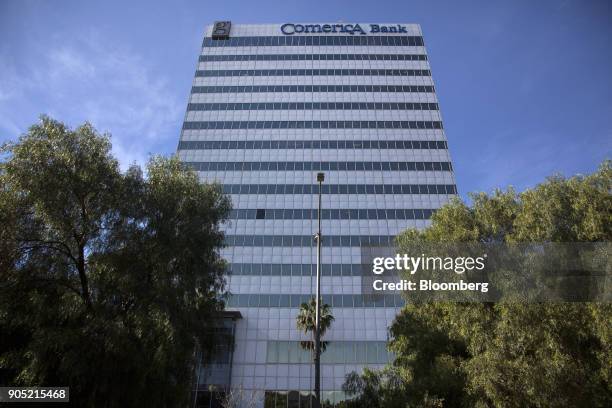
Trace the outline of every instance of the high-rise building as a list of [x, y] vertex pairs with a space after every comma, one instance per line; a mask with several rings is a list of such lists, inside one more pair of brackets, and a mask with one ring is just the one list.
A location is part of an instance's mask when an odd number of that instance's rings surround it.
[[235, 348], [219, 352], [216, 362], [198, 371], [197, 402], [201, 406], [212, 406], [210, 390], [239, 390], [243, 397], [260, 399], [260, 407], [305, 407], [314, 383], [311, 355], [300, 347], [300, 341], [309, 339], [295, 327], [299, 306], [313, 295], [315, 287], [317, 208], [316, 172], [324, 172], [322, 207], [323, 229], [322, 272], [322, 300], [331, 306], [335, 320], [323, 339], [329, 343], [322, 357], [322, 399], [334, 404], [345, 397], [341, 390], [346, 374], [366, 367], [381, 368], [389, 359], [386, 345], [388, 329], [403, 301], [399, 295], [370, 296], [362, 292], [362, 247], [388, 245], [396, 234], [409, 227], [424, 228], [433, 212], [457, 193], [443, 125], [419, 24], [295, 24], [235, 25], [222, 21], [206, 28], [178, 148], [180, 159], [199, 172], [202, 181], [217, 181], [233, 201], [231, 220], [224, 226], [228, 247], [222, 251], [230, 266], [227, 329], [235, 334]]

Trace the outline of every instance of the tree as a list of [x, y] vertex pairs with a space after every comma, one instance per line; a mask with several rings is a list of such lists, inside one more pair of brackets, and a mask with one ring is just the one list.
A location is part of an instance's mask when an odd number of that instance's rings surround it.
[[[314, 296], [307, 302], [302, 303], [296, 320], [297, 328], [306, 334], [310, 333], [313, 340], [301, 341], [300, 344], [303, 349], [314, 352], [314, 333], [316, 326], [316, 300]], [[334, 318], [331, 312], [331, 307], [327, 304], [322, 303], [320, 307], [320, 336], [323, 337], [326, 331], [330, 328]], [[324, 352], [328, 343], [321, 340], [321, 352]]]
[[240, 386], [228, 389], [223, 395], [220, 402], [220, 406], [223, 408], [255, 408], [261, 405], [261, 403], [264, 399], [262, 391], [254, 390], [246, 390], [241, 384]]
[[[602, 407], [612, 405], [612, 305], [608, 303], [467, 303], [432, 302], [407, 304], [392, 325], [390, 348], [396, 356], [393, 366], [401, 378], [401, 388], [406, 406], [483, 407], [558, 407], [575, 406]], [[612, 164], [605, 161], [595, 174], [567, 179], [555, 175], [533, 189], [518, 194], [512, 190], [473, 194], [471, 206], [456, 199], [436, 212], [429, 227], [421, 231], [407, 230], [396, 239], [401, 252], [416, 243], [457, 242], [497, 242], [504, 243], [539, 242], [609, 242], [612, 238]]]
[[389, 367], [377, 372], [366, 367], [361, 374], [354, 372], [348, 373], [342, 388], [348, 397], [357, 397], [354, 399], [347, 399], [337, 405], [341, 408], [358, 408], [362, 407], [377, 408], [403, 408], [405, 405], [402, 381], [396, 369]]
[[136, 165], [123, 174], [112, 155], [109, 135], [101, 135], [88, 123], [73, 130], [50, 118], [43, 117], [40, 124], [34, 125], [16, 142], [2, 147], [5, 159], [0, 165], [0, 343], [1, 383], [15, 385], [69, 386], [73, 405], [94, 407], [179, 406], [188, 400], [195, 347], [209, 350], [214, 340], [209, 334], [214, 318], [223, 307], [224, 263], [218, 254], [224, 236], [219, 226], [229, 213], [230, 203], [215, 185], [200, 184], [195, 173], [186, 170], [176, 158], [153, 157], [147, 164], [147, 178]]
[[[316, 319], [316, 297], [313, 297], [307, 302], [302, 303], [296, 320], [297, 328], [306, 334], [311, 333], [311, 340], [301, 341], [300, 346], [305, 350], [309, 350], [316, 365], [316, 352], [315, 341]], [[319, 313], [319, 337], [320, 343], [319, 362], [320, 360], [320, 355], [326, 350], [327, 342], [321, 340], [327, 330], [331, 325], [334, 319], [331, 313], [331, 307], [327, 304], [321, 302]], [[318, 378], [315, 379], [314, 401], [316, 401], [313, 406], [321, 406], [321, 401], [317, 401], [318, 393], [317, 384]], [[319, 376], [318, 366], [315, 366], [315, 376]]]

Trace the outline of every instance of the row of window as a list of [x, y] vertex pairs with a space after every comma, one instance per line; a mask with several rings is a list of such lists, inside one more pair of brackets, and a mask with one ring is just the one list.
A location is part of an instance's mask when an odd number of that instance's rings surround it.
[[[288, 277], [315, 276], [316, 272], [316, 264], [292, 264], [246, 263], [230, 263], [228, 267], [227, 273], [232, 275], [241, 276], [283, 276]], [[350, 276], [371, 276], [371, 266], [367, 264], [321, 264], [321, 276], [347, 277]]]
[[223, 40], [214, 40], [211, 38], [205, 38], [203, 42], [203, 47], [253, 46], [360, 46], [423, 46], [423, 39], [419, 36], [296, 36], [269, 36], [233, 37]]
[[190, 168], [197, 171], [452, 171], [451, 162], [318, 162], [305, 162], [299, 161], [297, 162], [185, 162], [184, 164]]
[[266, 69], [258, 70], [251, 69], [247, 70], [196, 70], [195, 77], [216, 77], [275, 76], [431, 76], [430, 71], [425, 69]]
[[[393, 360], [393, 355], [387, 349], [387, 343], [383, 341], [329, 341], [321, 355], [321, 364], [386, 364]], [[312, 352], [307, 349], [303, 349], [300, 341], [267, 341], [266, 363], [312, 364]]]
[[247, 85], [245, 86], [194, 86], [191, 91], [193, 94], [200, 93], [244, 93], [267, 92], [283, 93], [294, 92], [385, 92], [418, 93], [432, 93], [435, 91], [433, 86], [425, 85]]
[[[266, 390], [264, 396], [264, 403], [263, 408], [316, 408], [313, 391], [304, 391], [290, 390], [286, 391], [270, 390]], [[330, 408], [342, 405], [337, 405], [350, 398], [342, 391], [321, 391], [321, 408]]]
[[[264, 404], [263, 408], [316, 408], [314, 397], [313, 391], [303, 391], [289, 390], [285, 391], [273, 390], [267, 390], [264, 394]], [[343, 402], [354, 397], [352, 396], [349, 397], [344, 391], [321, 391], [321, 408], [331, 408], [344, 406]]]
[[293, 150], [298, 149], [390, 149], [398, 150], [407, 149], [448, 149], [446, 141], [420, 140], [269, 140], [213, 141], [208, 140], [204, 141], [179, 141], [178, 150], [227, 150], [246, 149], [250, 150], [255, 149], [289, 149]]
[[[429, 219], [435, 210], [431, 209], [322, 209], [321, 215], [322, 219], [345, 220], [375, 220], [398, 219], [402, 220], [423, 219]], [[288, 220], [304, 220], [317, 219], [318, 215], [316, 209], [235, 209], [231, 210], [229, 218], [242, 220], [249, 219]]]
[[255, 102], [251, 103], [188, 103], [187, 111], [222, 111], [245, 110], [438, 110], [438, 103], [416, 102]]
[[238, 129], [442, 129], [442, 121], [186, 121], [183, 125], [183, 130], [196, 130], [201, 129], [205, 130]]
[[[263, 408], [315, 408], [319, 406], [322, 408], [330, 408], [342, 406], [343, 401], [352, 398], [342, 391], [320, 391], [321, 405], [316, 405], [313, 391], [283, 390], [266, 390], [263, 399]], [[226, 401], [235, 399], [234, 394], [230, 394], [221, 387], [209, 387], [206, 382], [201, 382], [200, 389], [192, 394], [195, 401], [194, 407], [201, 408], [220, 408], [228, 406]], [[219, 378], [227, 378], [228, 373], [223, 372]], [[206, 377], [202, 377], [199, 381], [206, 381]]]
[[374, 60], [393, 61], [423, 61], [427, 60], [427, 54], [256, 54], [246, 55], [199, 55], [199, 62], [247, 61], [336, 61], [357, 60], [370, 61]]
[[[443, 184], [366, 184], [322, 184], [321, 188], [322, 194], [429, 194], [457, 194], [456, 186]], [[222, 189], [225, 194], [255, 194], [259, 195], [266, 194], [272, 195], [283, 194], [316, 194], [319, 190], [319, 186], [315, 184], [223, 184]]]
[[[233, 294], [227, 299], [227, 307], [265, 307], [298, 308], [301, 304], [309, 301], [313, 295], [305, 294]], [[334, 308], [385, 307], [389, 308], [402, 307], [405, 305], [405, 301], [400, 294], [380, 294], [374, 295], [352, 294], [344, 295], [322, 295], [322, 300], [324, 304], [328, 304]]]
[[[309, 247], [314, 245], [313, 235], [226, 235], [224, 243], [228, 246], [249, 247]], [[392, 245], [395, 237], [387, 235], [324, 235], [321, 243], [327, 247], [352, 247], [375, 246], [388, 246]]]

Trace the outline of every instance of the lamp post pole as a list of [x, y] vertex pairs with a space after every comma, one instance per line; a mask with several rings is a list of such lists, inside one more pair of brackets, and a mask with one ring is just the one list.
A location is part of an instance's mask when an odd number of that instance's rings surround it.
[[324, 173], [317, 173], [317, 181], [319, 185], [318, 196], [318, 230], [315, 236], [315, 240], [317, 241], [317, 257], [316, 280], [316, 301], [315, 324], [314, 338], [315, 344], [314, 365], [315, 363], [315, 408], [320, 408], [320, 358], [321, 354], [320, 333], [320, 308], [321, 296], [320, 292], [321, 288], [321, 245], [322, 241], [321, 222], [322, 184], [324, 180]]

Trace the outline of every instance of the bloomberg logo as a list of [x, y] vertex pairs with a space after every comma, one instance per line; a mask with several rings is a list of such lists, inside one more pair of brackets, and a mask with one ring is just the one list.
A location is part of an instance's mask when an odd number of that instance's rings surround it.
[[[281, 26], [281, 32], [286, 35], [289, 35], [305, 33], [346, 33], [352, 35], [356, 34], [365, 35], [368, 33], [358, 24], [300, 24], [286, 23]], [[407, 33], [406, 27], [399, 24], [389, 26], [374, 24], [369, 24], [369, 33]]]

